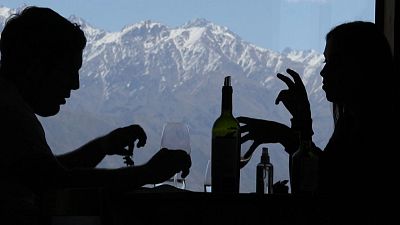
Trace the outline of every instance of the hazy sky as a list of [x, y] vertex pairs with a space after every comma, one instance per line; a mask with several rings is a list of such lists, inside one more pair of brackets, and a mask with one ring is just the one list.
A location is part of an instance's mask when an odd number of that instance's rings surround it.
[[118, 31], [127, 25], [139, 22], [143, 20], [150, 20], [164, 24], [170, 27], [176, 27], [196, 18], [204, 18], [217, 24], [227, 27], [247, 41], [262, 47], [280, 51], [287, 47], [298, 49], [315, 49], [322, 52], [325, 43], [324, 38], [325, 33], [333, 26], [346, 21], [357, 20], [363, 20], [374, 21], [375, 0], [1, 0], [0, 5], [12, 8], [18, 7], [24, 4], [50, 7], [64, 16], [68, 17], [73, 14], [83, 18], [94, 26], [110, 31]]

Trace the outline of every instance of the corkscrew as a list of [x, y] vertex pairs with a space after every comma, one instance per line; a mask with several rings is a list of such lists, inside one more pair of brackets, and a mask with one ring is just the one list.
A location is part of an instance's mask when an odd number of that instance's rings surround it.
[[124, 162], [126, 165], [127, 166], [134, 166], [133, 156], [134, 144], [135, 143], [131, 144], [128, 147], [128, 154], [123, 157], [124, 161]]

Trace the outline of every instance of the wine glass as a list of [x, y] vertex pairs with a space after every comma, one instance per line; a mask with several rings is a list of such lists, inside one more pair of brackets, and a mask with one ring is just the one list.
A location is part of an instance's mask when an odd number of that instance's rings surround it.
[[211, 186], [212, 188], [211, 183], [211, 160], [209, 160], [208, 159], [205, 173], [204, 186], [204, 192], [211, 192]]
[[[189, 154], [190, 154], [191, 150], [190, 140], [189, 129], [187, 124], [183, 122], [168, 122], [164, 124], [162, 133], [161, 142], [161, 148], [165, 148], [169, 150], [182, 150]], [[186, 182], [184, 178], [183, 179], [180, 173], [175, 175], [167, 181], [177, 187], [182, 189], [186, 189]]]
[[254, 142], [253, 140], [249, 140], [241, 144], [241, 148], [240, 163], [240, 168], [243, 168], [249, 162], [252, 157], [253, 154], [257, 147], [258, 146], [254, 145], [253, 146]]

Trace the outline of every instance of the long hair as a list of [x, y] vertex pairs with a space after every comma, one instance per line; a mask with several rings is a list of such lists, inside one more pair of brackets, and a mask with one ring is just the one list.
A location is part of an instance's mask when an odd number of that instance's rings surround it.
[[[351, 91], [345, 93], [347, 102], [356, 103], [360, 110], [366, 113], [372, 113], [381, 112], [380, 107], [389, 107], [392, 112], [394, 109], [394, 81], [394, 61], [390, 46], [385, 36], [373, 22], [355, 21], [335, 26], [326, 36], [326, 40], [334, 41], [336, 48], [340, 48], [340, 53], [352, 59], [351, 63], [359, 65], [354, 72], [343, 78], [347, 86], [351, 87]], [[335, 123], [344, 111], [344, 106], [340, 103], [333, 103], [333, 115]]]

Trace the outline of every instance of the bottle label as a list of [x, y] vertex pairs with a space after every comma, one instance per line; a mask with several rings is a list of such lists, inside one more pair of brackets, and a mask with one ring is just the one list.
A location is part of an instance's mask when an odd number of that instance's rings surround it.
[[239, 192], [240, 170], [239, 164], [240, 156], [240, 149], [238, 149], [238, 139], [230, 137], [229, 138], [219, 137], [212, 140], [212, 180], [213, 192]]

